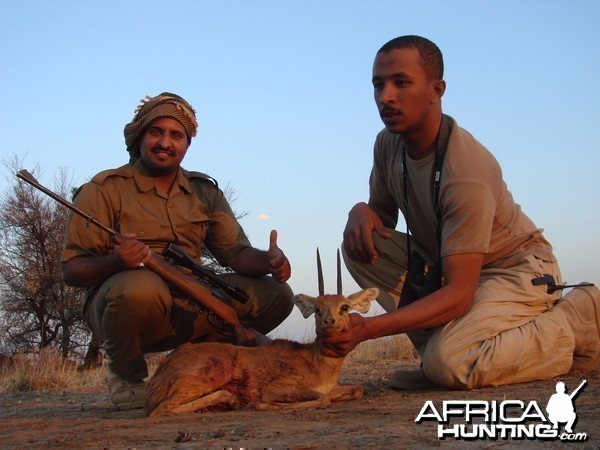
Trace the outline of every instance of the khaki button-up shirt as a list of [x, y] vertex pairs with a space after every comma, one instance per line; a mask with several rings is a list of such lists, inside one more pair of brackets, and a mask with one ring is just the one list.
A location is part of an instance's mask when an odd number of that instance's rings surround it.
[[[133, 233], [155, 253], [161, 254], [165, 244], [174, 243], [185, 251], [199, 263], [203, 242], [222, 265], [250, 244], [222, 192], [210, 178], [198, 172], [190, 172], [180, 169], [176, 179], [169, 193], [165, 192], [155, 184], [154, 179], [146, 174], [139, 161], [134, 164], [102, 172], [80, 188], [74, 198], [75, 205], [98, 221], [123, 234]], [[77, 256], [108, 254], [114, 246], [108, 233], [95, 226], [89, 226], [82, 217], [73, 214], [69, 220], [62, 259], [63, 263]]]

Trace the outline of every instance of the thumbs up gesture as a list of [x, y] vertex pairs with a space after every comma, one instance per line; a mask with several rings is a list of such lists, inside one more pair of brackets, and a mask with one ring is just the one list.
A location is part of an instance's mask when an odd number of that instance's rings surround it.
[[277, 282], [282, 283], [286, 282], [291, 277], [291, 267], [287, 258], [281, 249], [277, 245], [277, 230], [272, 230], [270, 234], [270, 242], [267, 254], [268, 255], [269, 271], [272, 276]]

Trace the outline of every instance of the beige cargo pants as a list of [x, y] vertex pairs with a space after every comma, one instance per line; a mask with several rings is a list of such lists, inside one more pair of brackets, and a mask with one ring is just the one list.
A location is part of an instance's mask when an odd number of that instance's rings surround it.
[[[220, 319], [197, 304], [172, 291], [159, 276], [147, 269], [141, 268], [117, 273], [106, 280], [97, 290], [86, 304], [84, 313], [86, 321], [93, 332], [104, 341], [104, 348], [107, 354], [111, 371], [120, 377], [132, 382], [140, 381], [148, 375], [144, 354], [169, 350], [183, 343], [191, 341], [231, 341], [232, 337], [230, 330]], [[248, 292], [250, 299], [244, 304], [234, 301], [230, 303], [236, 310], [242, 324], [265, 334], [275, 328], [291, 313], [293, 306], [291, 288], [286, 284], [279, 284], [270, 277], [251, 278], [233, 274], [223, 274], [222, 278]]]
[[[551, 309], [561, 295], [560, 291], [548, 295], [546, 286], [534, 286], [531, 280], [544, 274], [553, 274], [557, 283], [561, 282], [558, 264], [542, 261], [530, 255], [524, 255], [519, 258], [497, 263], [494, 267], [487, 267], [482, 270], [471, 310], [464, 316], [432, 329], [407, 333], [422, 359], [423, 368], [427, 377], [438, 385], [458, 389], [468, 389], [551, 378], [568, 372], [572, 365], [575, 342], [572, 331], [562, 311]], [[378, 287], [381, 292], [378, 301], [387, 312], [396, 310], [402, 287], [402, 280], [407, 268], [406, 235], [392, 230], [392, 239], [383, 239], [374, 233], [374, 244], [380, 255], [378, 261], [372, 265], [351, 261], [344, 252], [345, 263], [350, 273], [361, 287]]]

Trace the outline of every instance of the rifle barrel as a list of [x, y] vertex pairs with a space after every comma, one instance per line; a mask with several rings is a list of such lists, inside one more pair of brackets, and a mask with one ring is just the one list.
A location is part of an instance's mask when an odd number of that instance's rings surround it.
[[63, 205], [84, 218], [89, 222], [97, 226], [111, 235], [114, 236], [117, 232], [94, 218], [63, 198], [39, 183], [33, 175], [29, 171], [22, 169], [16, 175], [17, 177], [25, 181]]
[[[179, 291], [214, 313], [226, 323], [231, 326], [237, 342], [246, 345], [253, 344], [257, 338], [262, 338], [254, 332], [254, 334], [242, 326], [235, 310], [230, 306], [217, 299], [206, 287], [156, 255], [152, 252], [150, 261], [145, 266], [150, 270], [154, 272]], [[17, 173], [17, 177], [28, 183], [84, 218], [90, 223], [97, 226], [108, 233], [116, 244], [120, 244], [127, 240], [124, 236], [95, 219], [63, 198], [39, 183], [32, 174], [26, 170], [22, 170]]]
[[568, 396], [572, 399], [573, 399], [583, 387], [587, 382], [587, 380], [583, 380], [581, 384]]

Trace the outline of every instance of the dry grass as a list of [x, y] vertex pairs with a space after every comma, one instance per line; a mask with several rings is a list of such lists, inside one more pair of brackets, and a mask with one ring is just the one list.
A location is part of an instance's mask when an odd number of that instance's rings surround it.
[[[13, 357], [10, 365], [0, 371], [0, 393], [26, 391], [41, 391], [86, 390], [106, 387], [106, 366], [80, 371], [76, 363], [69, 361], [64, 361], [57, 352], [50, 350], [44, 350], [40, 354], [32, 355], [17, 354]], [[352, 352], [348, 355], [348, 359], [353, 362], [369, 364], [384, 360], [393, 360], [406, 365], [418, 364], [419, 359], [410, 342], [404, 335], [390, 337], [363, 342]], [[155, 370], [162, 355], [152, 355], [148, 360], [150, 374]]]
[[63, 360], [57, 352], [52, 350], [44, 350], [37, 354], [18, 354], [13, 357], [10, 364], [0, 373], [0, 392], [33, 391], [51, 391], [87, 389], [105, 385], [105, 367], [82, 371], [78, 371], [76, 363]]
[[372, 363], [384, 360], [392, 360], [404, 365], [416, 365], [420, 362], [420, 358], [417, 353], [412, 344], [406, 335], [397, 335], [363, 342], [356, 347], [355, 350], [348, 355], [347, 359], [353, 362], [364, 363]]

